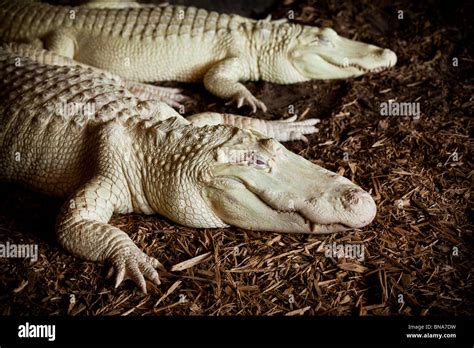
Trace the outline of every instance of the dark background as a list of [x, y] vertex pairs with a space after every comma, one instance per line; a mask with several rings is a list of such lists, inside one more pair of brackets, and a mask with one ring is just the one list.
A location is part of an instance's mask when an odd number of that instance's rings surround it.
[[[0, 258], [0, 314], [128, 315], [147, 314], [170, 315], [452, 315], [473, 313], [473, 279], [472, 196], [472, 148], [471, 129], [473, 104], [472, 1], [282, 1], [202, 1], [188, 3], [225, 12], [235, 12], [260, 19], [271, 13], [274, 18], [283, 18], [292, 9], [297, 23], [332, 27], [341, 35], [392, 49], [398, 55], [398, 64], [390, 70], [353, 79], [333, 81], [316, 81], [286, 86], [262, 82], [246, 83], [249, 89], [269, 106], [269, 113], [256, 113], [258, 118], [279, 119], [288, 116], [288, 106], [293, 105], [301, 118], [321, 117], [320, 132], [309, 137], [309, 143], [286, 143], [288, 148], [326, 168], [346, 176], [374, 194], [379, 212], [373, 223], [362, 230], [325, 236], [286, 235], [242, 230], [237, 228], [198, 230], [179, 226], [158, 216], [115, 215], [110, 222], [126, 231], [140, 248], [161, 261], [166, 268], [200, 254], [212, 252], [209, 260], [183, 272], [161, 274], [162, 284], [158, 289], [149, 284], [149, 295], [141, 294], [132, 282], [126, 282], [117, 290], [105, 277], [107, 269], [104, 265], [83, 261], [65, 252], [55, 241], [54, 222], [62, 201], [32, 193], [15, 185], [0, 184], [0, 240], [18, 243], [38, 243], [41, 256], [38, 262]], [[182, 87], [194, 102], [187, 105], [186, 115], [207, 110], [248, 114], [248, 109], [237, 110], [206, 92], [202, 85], [164, 84]], [[324, 257], [324, 244], [333, 243], [363, 243], [366, 259], [362, 262]], [[380, 104], [391, 99], [401, 102], [420, 102], [421, 118], [379, 116]], [[177, 287], [165, 299], [161, 298], [173, 285]], [[240, 251], [239, 257], [233, 254], [236, 245]], [[398, 11], [403, 11], [403, 19], [398, 19]], [[453, 66], [453, 58], [458, 58], [458, 66]], [[75, 304], [70, 303], [71, 294], [75, 296]], [[178, 302], [184, 295], [188, 302]]]

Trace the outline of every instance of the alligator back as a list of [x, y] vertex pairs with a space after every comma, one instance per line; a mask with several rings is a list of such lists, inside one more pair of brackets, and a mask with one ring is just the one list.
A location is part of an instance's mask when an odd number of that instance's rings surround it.
[[[253, 25], [258, 21], [235, 15], [221, 14], [191, 7], [175, 6], [161, 6], [125, 8], [97, 8], [56, 6], [28, 1], [11, 2], [10, 0], [0, 0], [0, 42], [22, 42], [33, 43], [37, 46], [53, 50], [85, 64], [113, 72], [126, 78], [141, 81], [158, 81], [173, 80], [187, 82], [199, 81], [207, 70], [216, 63], [230, 55], [246, 51], [246, 40], [236, 39], [251, 32]], [[67, 53], [62, 50], [68, 47]]]
[[57, 6], [25, 0], [16, 1], [6, 0], [0, 0], [0, 38], [3, 42], [10, 41], [29, 41], [33, 38], [42, 38], [49, 32], [55, 29], [70, 28], [80, 31], [93, 33], [97, 36], [116, 37], [127, 39], [133, 38], [142, 39], [182, 35], [195, 36], [238, 29], [242, 23], [255, 23], [255, 20], [235, 15], [221, 14], [191, 7], [177, 6], [159, 6], [115, 9], [111, 8], [96, 8], [61, 6]]
[[94, 159], [98, 154], [100, 140], [97, 135], [101, 127], [115, 120], [124, 120], [138, 114], [137, 107], [139, 101], [115, 80], [104, 74], [98, 74], [89, 69], [37, 64], [27, 58], [17, 57], [0, 48], [0, 179], [19, 182], [33, 189], [56, 195], [67, 195], [85, 180], [94, 170]]

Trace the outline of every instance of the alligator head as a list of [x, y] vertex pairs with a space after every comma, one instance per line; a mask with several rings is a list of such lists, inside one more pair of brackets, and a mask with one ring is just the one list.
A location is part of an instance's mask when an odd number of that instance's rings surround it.
[[[398, 58], [393, 51], [365, 43], [341, 37], [332, 28], [322, 28], [307, 26], [282, 24], [271, 34], [276, 36], [273, 40], [278, 40], [282, 43], [278, 46], [281, 52], [273, 57], [264, 57], [259, 60], [264, 61], [273, 60], [265, 63], [272, 69], [267, 69], [260, 63], [263, 79], [279, 82], [283, 81], [300, 82], [315, 79], [339, 79], [358, 76], [367, 73], [380, 71], [395, 65]], [[269, 49], [263, 49], [265, 53]]]
[[[253, 230], [284, 232], [315, 233], [329, 233], [364, 227], [372, 221], [376, 213], [376, 206], [371, 196], [349, 180], [319, 166], [288, 150], [278, 142], [252, 131], [223, 126], [218, 126], [211, 129], [207, 127], [192, 129], [192, 136], [186, 136], [186, 141], [169, 146], [175, 154], [187, 147], [198, 149], [181, 158], [182, 169], [178, 170], [171, 164], [169, 175], [174, 176], [161, 181], [163, 202], [156, 205], [170, 208], [158, 212], [181, 224], [196, 227], [222, 227], [230, 225]], [[166, 184], [167, 181], [177, 183], [181, 180], [181, 184]], [[197, 162], [192, 165], [185, 165], [186, 162]]]
[[212, 167], [213, 179], [211, 189], [206, 190], [216, 215], [226, 223], [250, 229], [284, 232], [326, 233], [364, 227], [375, 218], [376, 206], [371, 196], [349, 180], [325, 169], [288, 150], [275, 140], [261, 137], [249, 131], [238, 131], [229, 141], [216, 149], [215, 162]]

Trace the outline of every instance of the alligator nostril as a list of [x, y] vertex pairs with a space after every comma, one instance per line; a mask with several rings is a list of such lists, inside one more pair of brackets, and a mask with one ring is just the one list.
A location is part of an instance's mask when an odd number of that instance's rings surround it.
[[365, 226], [373, 220], [376, 214], [377, 208], [375, 203], [373, 199], [369, 193], [360, 188], [353, 188], [346, 189], [342, 194], [341, 201], [343, 206], [347, 213], [352, 217], [348, 220], [345, 223], [355, 228], [360, 228]]
[[373, 55], [376, 57], [383, 57], [386, 53], [385, 54], [386, 49], [380, 48], [376, 48], [378, 49], [374, 50]]
[[355, 188], [351, 188], [344, 192], [343, 197], [346, 203], [350, 205], [355, 205], [359, 203], [359, 200], [362, 195], [367, 194], [363, 190]]

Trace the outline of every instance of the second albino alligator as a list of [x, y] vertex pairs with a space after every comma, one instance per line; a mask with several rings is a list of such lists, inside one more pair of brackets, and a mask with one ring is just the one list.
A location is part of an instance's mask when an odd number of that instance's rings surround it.
[[[180, 224], [198, 228], [214, 228], [232, 225], [252, 230], [303, 233], [328, 233], [363, 227], [372, 221], [376, 213], [376, 206], [370, 195], [349, 180], [325, 169], [287, 150], [277, 141], [255, 131], [222, 125], [196, 127], [165, 104], [139, 100], [123, 86], [120, 79], [78, 66], [43, 65], [0, 48], [0, 179], [20, 183], [32, 189], [67, 199], [57, 219], [57, 238], [65, 249], [86, 260], [109, 262], [116, 277], [116, 287], [123, 279], [131, 278], [146, 292], [146, 277], [158, 285], [157, 260], [141, 251], [124, 232], [108, 223], [113, 213], [127, 213], [160, 214]], [[45, 60], [51, 53], [29, 52], [32, 59]], [[207, 113], [192, 118], [199, 124], [200, 119], [206, 120]]]
[[[266, 109], [265, 104], [253, 96], [240, 81], [261, 80], [284, 84], [296, 83], [316, 79], [334, 79], [358, 76], [368, 72], [376, 72], [394, 65], [397, 57], [391, 50], [341, 37], [332, 29], [300, 25], [279, 20], [255, 20], [235, 15], [221, 14], [191, 7], [171, 6], [129, 6], [116, 1], [96, 1], [81, 7], [54, 6], [25, 0], [14, 1], [0, 0], [0, 42], [25, 42], [34, 44], [85, 64], [113, 72], [125, 78], [141, 82], [174, 81], [190, 82], [203, 81], [207, 90], [217, 96], [236, 102], [238, 106], [249, 105], [254, 111], [258, 108]], [[137, 83], [134, 87], [144, 95], [160, 95], [162, 89]]]

